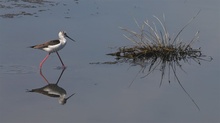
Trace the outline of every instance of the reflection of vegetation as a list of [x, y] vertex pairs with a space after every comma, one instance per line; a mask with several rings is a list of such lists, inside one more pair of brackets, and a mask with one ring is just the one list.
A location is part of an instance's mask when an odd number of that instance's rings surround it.
[[[194, 37], [188, 43], [184, 43], [179, 37], [182, 32], [199, 13], [194, 17], [178, 32], [176, 36], [173, 37], [169, 34], [165, 25], [165, 16], [163, 20], [161, 20], [154, 16], [160, 25], [163, 30], [158, 30], [158, 28], [154, 22], [153, 26], [146, 20], [141, 26], [136, 22], [137, 25], [140, 31], [139, 33], [128, 29], [122, 28], [128, 35], [124, 35], [127, 39], [134, 43], [134, 47], [120, 47], [117, 52], [111, 53], [106, 55], [111, 55], [116, 57], [116, 61], [111, 63], [116, 63], [127, 62], [133, 65], [140, 65], [142, 68], [140, 72], [145, 72], [146, 67], [148, 67], [148, 73], [143, 77], [147, 76], [155, 70], [158, 69], [161, 71], [161, 77], [160, 86], [161, 86], [166, 70], [168, 73], [168, 79], [169, 83], [170, 81], [171, 72], [179, 84], [184, 91], [189, 97], [199, 110], [198, 106], [193, 99], [185, 89], [181, 83], [177, 75], [176, 71], [177, 67], [183, 70], [181, 64], [182, 61], [187, 62], [190, 60], [192, 60], [199, 64], [201, 60], [211, 61], [213, 59], [210, 57], [208, 57], [202, 54], [202, 53], [200, 48], [196, 49], [191, 47], [193, 43], [198, 40], [199, 36], [198, 37], [199, 32], [196, 32]], [[133, 82], [132, 80], [130, 87]]]

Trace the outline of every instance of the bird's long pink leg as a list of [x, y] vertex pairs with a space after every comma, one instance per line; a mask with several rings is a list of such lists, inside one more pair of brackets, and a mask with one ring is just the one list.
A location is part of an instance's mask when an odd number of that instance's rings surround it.
[[41, 69], [43, 64], [47, 59], [49, 57], [50, 53], [48, 54], [47, 55], [41, 62], [40, 65], [40, 69]]
[[63, 62], [58, 52], [56, 52], [62, 64], [63, 68], [67, 68], [66, 67]]

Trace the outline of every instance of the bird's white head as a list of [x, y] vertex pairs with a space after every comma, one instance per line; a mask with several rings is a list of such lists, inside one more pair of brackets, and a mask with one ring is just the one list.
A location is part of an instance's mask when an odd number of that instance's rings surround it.
[[60, 96], [59, 99], [59, 103], [62, 105], [66, 104], [67, 100], [75, 94], [74, 92], [73, 94], [66, 98], [65, 99], [66, 94]]
[[60, 31], [58, 34], [59, 38], [62, 39], [66, 37], [75, 42], [75, 40], [74, 40], [68, 36], [66, 32], [64, 31]]

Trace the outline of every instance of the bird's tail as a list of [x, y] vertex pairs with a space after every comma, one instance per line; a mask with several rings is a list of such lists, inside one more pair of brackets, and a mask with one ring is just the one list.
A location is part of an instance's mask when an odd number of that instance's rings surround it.
[[35, 44], [34, 46], [29, 46], [26, 48], [35, 48]]
[[26, 89], [26, 92], [34, 92], [33, 88], [32, 90]]

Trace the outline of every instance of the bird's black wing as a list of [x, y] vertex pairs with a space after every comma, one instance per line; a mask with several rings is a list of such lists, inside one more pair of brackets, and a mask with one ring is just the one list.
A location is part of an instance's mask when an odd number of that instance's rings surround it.
[[30, 47], [30, 48], [39, 49], [45, 48], [49, 46], [50, 45], [55, 45], [60, 43], [60, 41], [58, 40], [53, 40], [46, 42], [42, 44], [31, 46]]

